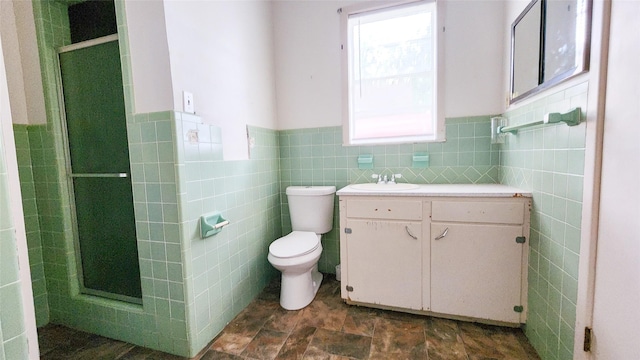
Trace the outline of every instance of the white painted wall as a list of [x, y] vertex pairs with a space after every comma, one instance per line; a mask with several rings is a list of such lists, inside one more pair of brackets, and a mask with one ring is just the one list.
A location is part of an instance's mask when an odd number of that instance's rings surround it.
[[2, 1], [0, 5], [0, 31], [2, 35], [8, 86], [13, 90], [9, 93], [13, 123], [20, 124], [46, 124], [46, 117], [44, 101], [44, 97], [33, 15], [32, 3], [28, 1]]
[[602, 171], [593, 321], [594, 341], [594, 359], [640, 359], [640, 330], [637, 326], [640, 322], [640, 312], [637, 307], [640, 302], [640, 194], [637, 187], [640, 183], [640, 144], [637, 137], [640, 132], [640, 74], [637, 70], [637, 61], [640, 57], [640, 2], [632, 1], [614, 0], [612, 4], [604, 129]]
[[[269, 128], [290, 129], [341, 125], [340, 20], [337, 9], [356, 1], [252, 1], [165, 1], [162, 8], [155, 2], [127, 2], [127, 22], [130, 38], [136, 113], [182, 109], [182, 91], [193, 92], [196, 113], [207, 123], [222, 127], [225, 159], [243, 159], [247, 157], [245, 128], [247, 124]], [[504, 10], [506, 1], [457, 1], [446, 2], [445, 65], [445, 116], [454, 117], [503, 113], [505, 106], [503, 94], [504, 74]], [[164, 32], [167, 36], [166, 47], [162, 40]]]
[[[278, 129], [306, 128], [342, 125], [341, 106], [340, 18], [337, 12], [338, 8], [355, 3], [355, 1], [275, 1], [273, 5], [275, 46], [278, 123]], [[477, 0], [469, 1], [454, 0], [445, 2], [445, 117], [454, 117], [493, 114], [504, 112], [505, 104], [502, 94], [503, 88], [504, 9], [506, 1]]]
[[225, 160], [247, 159], [246, 124], [276, 129], [275, 88], [271, 9], [269, 1], [253, 0], [249, 1], [133, 1], [125, 3], [130, 46], [135, 99], [135, 113], [143, 113], [172, 110], [183, 111], [182, 92], [187, 91], [193, 93], [196, 114], [206, 123], [221, 126]]
[[196, 114], [206, 123], [212, 123], [222, 128], [224, 160], [247, 159], [246, 124], [275, 129], [276, 123], [275, 86], [271, 6], [269, 1], [164, 1], [168, 44], [170, 51], [171, 74], [173, 86], [173, 108], [182, 110], [182, 91], [186, 90], [193, 93]]
[[171, 74], [169, 59], [170, 54], [167, 42], [163, 1], [125, 1], [125, 8], [131, 60], [134, 96], [135, 100], [133, 109], [135, 113], [146, 113], [173, 110], [173, 100]]
[[507, 1], [483, 0], [455, 0], [445, 2], [445, 109], [445, 117], [457, 117], [496, 114], [505, 112], [506, 102], [502, 86], [504, 73], [503, 69], [508, 66], [510, 58], [501, 56], [505, 47], [504, 36], [505, 8]]
[[337, 11], [340, 7], [354, 3], [354, 1], [277, 1], [273, 3], [276, 79], [277, 95], [278, 129], [310, 128], [341, 125], [341, 88], [340, 25], [340, 17]]

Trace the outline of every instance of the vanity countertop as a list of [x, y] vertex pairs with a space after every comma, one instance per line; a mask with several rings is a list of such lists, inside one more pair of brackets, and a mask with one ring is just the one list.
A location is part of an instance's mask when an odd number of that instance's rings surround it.
[[347, 195], [350, 196], [383, 196], [414, 197], [418, 196], [429, 197], [532, 197], [532, 192], [501, 184], [419, 184], [417, 189], [403, 190], [392, 190], [393, 185], [389, 185], [389, 190], [366, 190], [354, 189], [350, 184], [335, 193], [339, 196]]

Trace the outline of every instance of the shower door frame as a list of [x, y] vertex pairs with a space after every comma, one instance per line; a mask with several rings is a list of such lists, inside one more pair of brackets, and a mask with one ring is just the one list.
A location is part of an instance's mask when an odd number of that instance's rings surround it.
[[111, 42], [119, 42], [118, 33], [109, 35], [76, 43], [56, 49], [56, 55], [55, 59], [57, 66], [56, 82], [58, 99], [58, 103], [60, 107], [61, 137], [63, 146], [65, 172], [64, 176], [64, 180], [67, 184], [69, 195], [70, 210], [73, 234], [74, 256], [75, 260], [76, 274], [80, 294], [96, 296], [103, 298], [126, 302], [135, 305], [143, 305], [142, 298], [140, 298], [93, 289], [85, 287], [84, 282], [84, 274], [80, 244], [76, 205], [75, 193], [73, 179], [83, 177], [110, 177], [117, 178], [130, 177], [131, 172], [130, 161], [129, 164], [129, 173], [87, 174], [74, 174], [71, 164], [71, 159], [69, 139], [67, 124], [67, 115], [65, 105], [64, 91], [62, 79], [62, 70], [60, 58], [60, 54]]

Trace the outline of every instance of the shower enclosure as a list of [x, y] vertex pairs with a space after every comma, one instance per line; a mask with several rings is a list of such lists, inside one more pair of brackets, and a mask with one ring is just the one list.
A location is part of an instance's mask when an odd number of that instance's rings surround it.
[[117, 34], [73, 44], [59, 49], [59, 58], [64, 110], [63, 126], [66, 130], [67, 156], [67, 176], [72, 196], [71, 207], [74, 224], [80, 291], [84, 293], [141, 304], [141, 286], [133, 202], [121, 66]]

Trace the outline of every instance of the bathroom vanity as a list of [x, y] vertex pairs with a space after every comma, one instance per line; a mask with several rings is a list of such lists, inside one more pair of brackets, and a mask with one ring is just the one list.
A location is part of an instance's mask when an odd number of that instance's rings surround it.
[[341, 297], [351, 304], [514, 326], [518, 326], [526, 321], [527, 305], [527, 278], [531, 193], [503, 185], [425, 185], [397, 188], [392, 184], [366, 187], [350, 185], [338, 191], [340, 218]]

